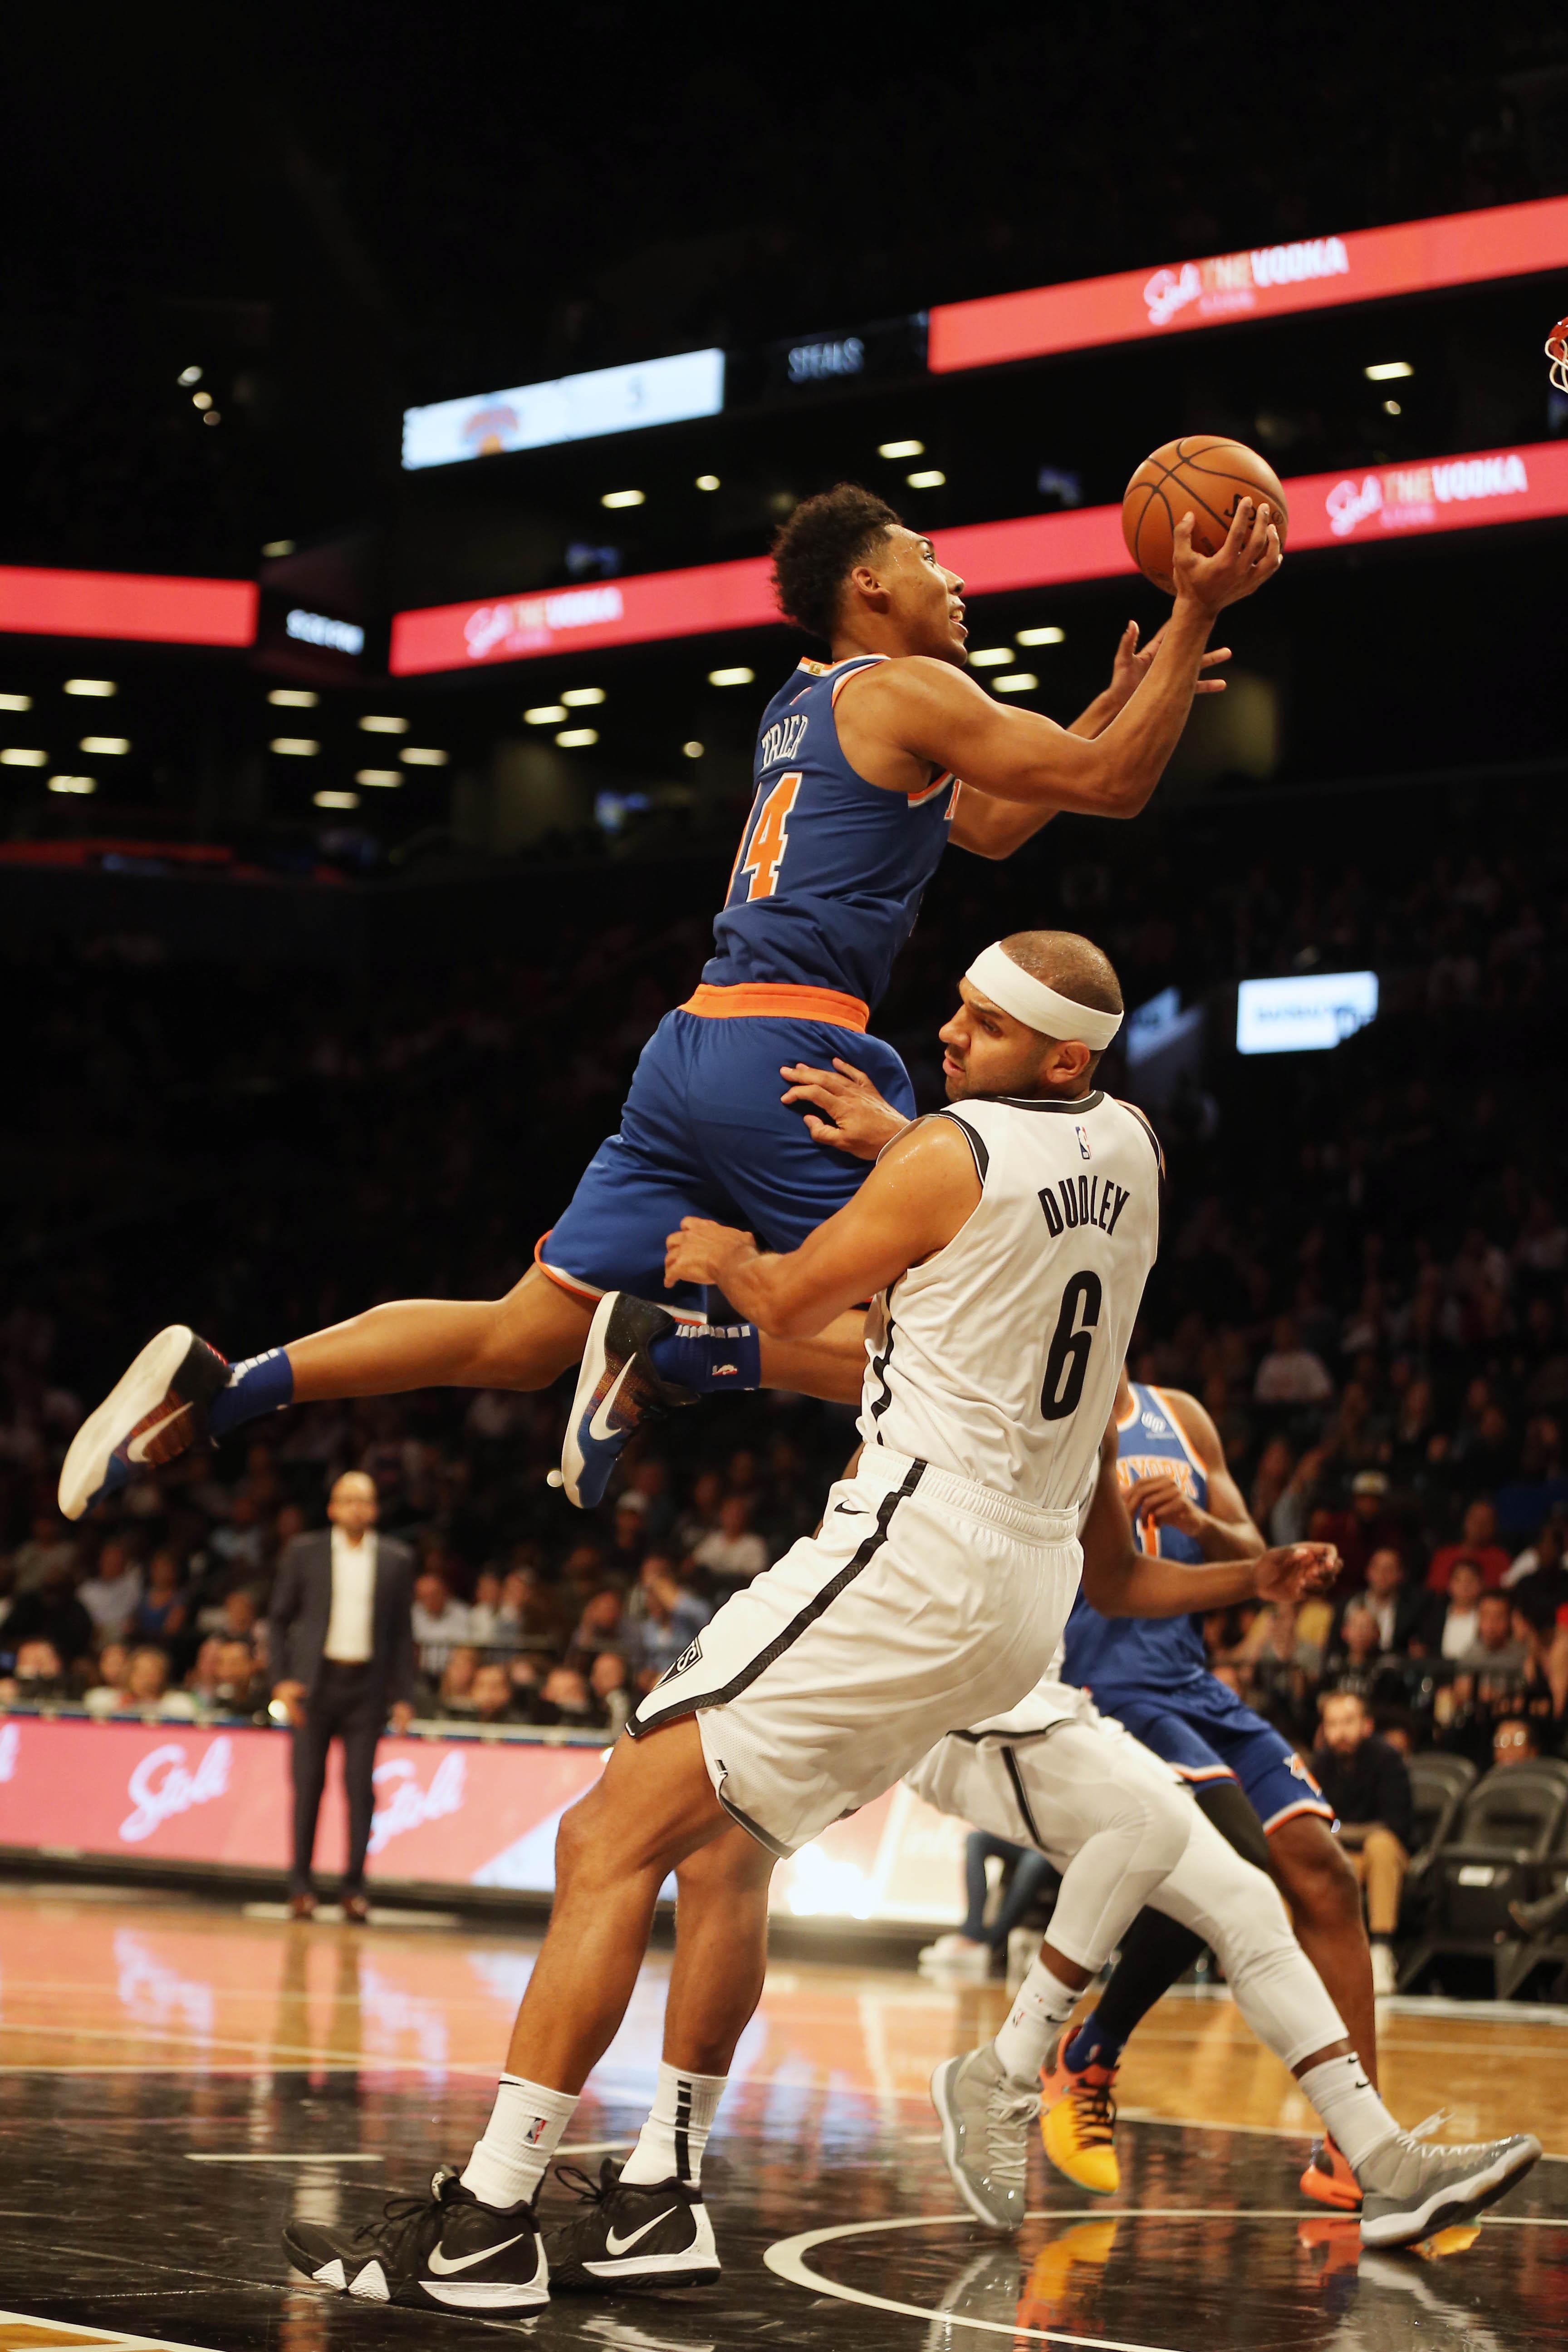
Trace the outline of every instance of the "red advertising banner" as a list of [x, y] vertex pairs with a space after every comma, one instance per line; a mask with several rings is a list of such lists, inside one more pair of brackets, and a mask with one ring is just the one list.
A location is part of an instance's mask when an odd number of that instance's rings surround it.
[[950, 372], [1209, 326], [1480, 282], [1568, 266], [1568, 198], [1552, 198], [1275, 246], [936, 307], [929, 314], [928, 363], [933, 372]]
[[93, 572], [0, 566], [0, 633], [247, 647], [256, 636], [258, 591], [254, 582]]
[[[613, 584], [481, 604], [458, 604], [402, 614], [393, 623], [391, 667], [400, 675], [777, 623], [765, 559], [627, 578]], [[1291, 549], [1297, 551], [1397, 534], [1432, 532], [1568, 513], [1568, 445], [1549, 443], [1289, 479]], [[936, 535], [941, 559], [962, 575], [971, 596], [1114, 576], [1132, 570], [1121, 536], [1120, 508], [1106, 506], [944, 530]]]
[[[286, 1870], [289, 1860], [289, 1742], [286, 1732], [246, 1726], [206, 1728], [182, 1722], [100, 1721], [16, 1716], [0, 1720], [0, 1850]], [[546, 1894], [552, 1890], [554, 1842], [561, 1813], [599, 1778], [605, 1750], [535, 1740], [387, 1737], [377, 1750], [370, 1864], [373, 1879]], [[773, 1903], [794, 1916], [931, 1922], [959, 1906], [964, 1832], [899, 1787], [832, 1828], [778, 1870]], [[317, 1865], [329, 1874], [342, 1870], [346, 1852], [346, 1813], [338, 1751], [333, 1748], [318, 1842]]]

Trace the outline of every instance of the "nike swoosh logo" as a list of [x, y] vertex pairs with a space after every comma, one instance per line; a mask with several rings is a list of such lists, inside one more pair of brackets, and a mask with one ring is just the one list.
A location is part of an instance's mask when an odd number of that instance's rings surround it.
[[594, 1412], [589, 1424], [589, 1436], [598, 1442], [606, 1442], [616, 1433], [607, 1417], [622, 1386], [629, 1375], [635, 1360], [628, 1358], [609, 1391]]
[[438, 2245], [432, 2250], [428, 2258], [428, 2269], [437, 2275], [445, 2276], [458, 2273], [497, 2255], [528, 2237], [531, 2233], [525, 2231], [508, 2240], [459, 2258], [447, 2258]]
[[606, 2251], [611, 2257], [619, 2257], [658, 2226], [664, 2220], [671, 2217], [679, 2209], [671, 2208], [624, 2238], [619, 2238], [612, 2227], [606, 2233]]

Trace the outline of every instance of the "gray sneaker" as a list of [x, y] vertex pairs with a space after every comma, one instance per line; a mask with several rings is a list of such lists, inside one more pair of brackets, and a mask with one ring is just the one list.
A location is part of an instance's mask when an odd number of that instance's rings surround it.
[[1419, 2141], [1403, 2131], [1367, 2158], [1357, 2170], [1364, 2194], [1360, 2223], [1363, 2244], [1373, 2247], [1409, 2246], [1476, 2214], [1500, 2198], [1531, 2169], [1542, 2153], [1541, 2143], [1531, 2135], [1521, 2135], [1490, 2143], [1443, 2146]]
[[1025, 2220], [1028, 2134], [1038, 2110], [1038, 2084], [1010, 2077], [1002, 2069], [992, 2044], [942, 2063], [931, 2075], [931, 2094], [942, 2127], [942, 2153], [952, 2178], [969, 2210], [991, 2227], [1015, 2231]]

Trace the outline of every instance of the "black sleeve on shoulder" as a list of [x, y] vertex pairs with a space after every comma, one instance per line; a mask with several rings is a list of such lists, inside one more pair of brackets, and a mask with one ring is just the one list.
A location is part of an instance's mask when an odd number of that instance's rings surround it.
[[966, 1120], [951, 1109], [943, 1109], [931, 1114], [948, 1120], [960, 1129], [969, 1144], [975, 1161], [977, 1174], [984, 1187], [988, 1171], [989, 1158], [988, 1149], [983, 1138]]
[[1162, 1145], [1146, 1114], [1134, 1104], [1123, 1101], [1122, 1105], [1137, 1120], [1146, 1134], [1156, 1159], [1162, 1181], [1166, 1176], [1166, 1165]]

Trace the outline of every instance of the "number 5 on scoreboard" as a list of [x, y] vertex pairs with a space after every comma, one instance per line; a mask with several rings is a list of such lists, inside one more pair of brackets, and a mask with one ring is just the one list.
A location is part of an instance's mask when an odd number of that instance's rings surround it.
[[763, 803], [748, 843], [743, 840], [742, 856], [737, 864], [737, 873], [749, 877], [748, 902], [771, 898], [776, 890], [779, 872], [788, 844], [788, 823], [803, 779], [803, 772], [792, 772], [782, 776]]

